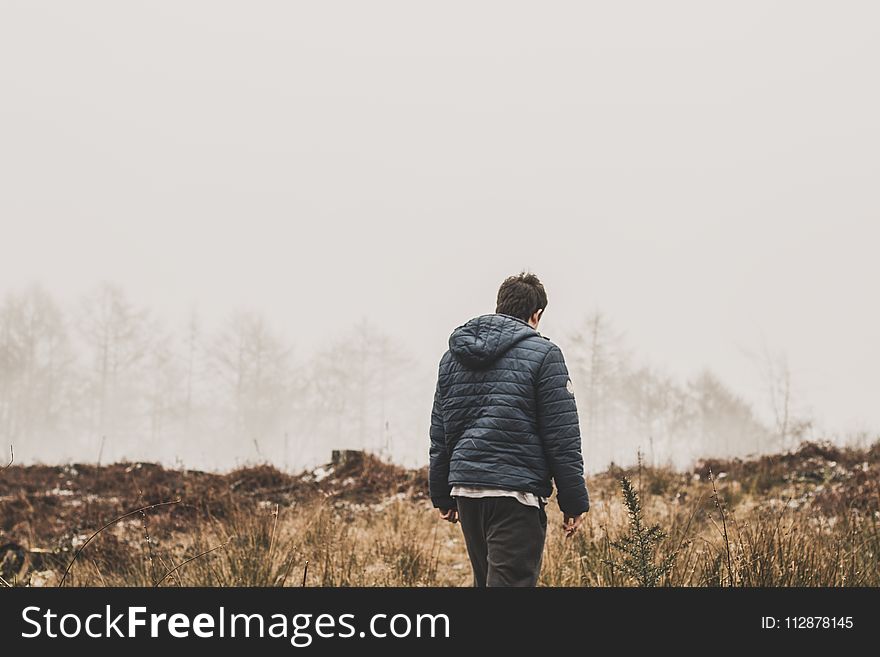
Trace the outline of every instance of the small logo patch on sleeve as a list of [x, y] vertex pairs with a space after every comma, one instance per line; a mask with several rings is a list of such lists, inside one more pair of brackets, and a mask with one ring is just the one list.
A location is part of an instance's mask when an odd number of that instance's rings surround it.
[[566, 384], [566, 388], [570, 395], [574, 396], [574, 389], [572, 381], [568, 379]]

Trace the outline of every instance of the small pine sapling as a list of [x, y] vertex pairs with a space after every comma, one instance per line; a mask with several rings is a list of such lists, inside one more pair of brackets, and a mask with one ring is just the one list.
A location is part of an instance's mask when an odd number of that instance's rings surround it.
[[629, 515], [629, 531], [617, 540], [609, 542], [612, 547], [622, 553], [622, 560], [618, 562], [606, 560], [605, 563], [637, 581], [641, 587], [656, 587], [661, 579], [671, 571], [678, 553], [677, 549], [662, 559], [659, 563], [654, 563], [659, 544], [668, 536], [657, 524], [646, 527], [639, 495], [627, 477], [621, 477], [621, 486], [625, 504]]

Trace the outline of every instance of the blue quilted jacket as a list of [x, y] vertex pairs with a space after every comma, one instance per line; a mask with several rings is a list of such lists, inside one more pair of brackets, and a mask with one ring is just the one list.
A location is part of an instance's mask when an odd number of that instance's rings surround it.
[[585, 481], [577, 410], [562, 350], [522, 320], [504, 314], [488, 314], [474, 318], [454, 330], [449, 339], [449, 349], [440, 360], [430, 433], [430, 493], [434, 507], [445, 509], [456, 507], [450, 492], [453, 485], [479, 486], [531, 492], [546, 497], [552, 493], [551, 479], [555, 481], [559, 506], [565, 515], [577, 515], [589, 509], [589, 499]]

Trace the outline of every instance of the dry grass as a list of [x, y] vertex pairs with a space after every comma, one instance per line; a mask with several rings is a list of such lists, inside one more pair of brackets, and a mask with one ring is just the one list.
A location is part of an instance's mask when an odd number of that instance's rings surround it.
[[[119, 464], [111, 466], [12, 467], [0, 473], [0, 547], [1, 577], [12, 585], [57, 585], [76, 552], [81, 550], [66, 579], [65, 586], [302, 586], [361, 586], [464, 586], [470, 583], [469, 565], [459, 527], [439, 521], [426, 498], [425, 470], [409, 471], [369, 458], [323, 477], [308, 473], [291, 477], [265, 465], [220, 475], [188, 471], [171, 471], [152, 464]], [[627, 532], [628, 515], [620, 494], [619, 478], [626, 474], [639, 490], [646, 521], [659, 524], [666, 536], [655, 549], [657, 562], [678, 549], [678, 557], [660, 584], [681, 586], [880, 586], [880, 444], [863, 451], [807, 443], [796, 452], [747, 461], [707, 461], [688, 474], [653, 468], [625, 471], [615, 468], [590, 480], [593, 508], [580, 532], [566, 541], [555, 502], [548, 507], [549, 527], [540, 584], [548, 586], [623, 586], [635, 583], [616, 568], [613, 542]], [[180, 498], [182, 502], [137, 513], [111, 524], [82, 549], [84, 541], [98, 529], [133, 509]]]

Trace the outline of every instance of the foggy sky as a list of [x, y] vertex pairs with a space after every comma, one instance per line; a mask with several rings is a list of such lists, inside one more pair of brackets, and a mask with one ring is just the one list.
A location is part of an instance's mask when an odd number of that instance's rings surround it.
[[565, 349], [566, 337], [591, 310], [603, 309], [643, 358], [684, 378], [708, 365], [737, 392], [759, 405], [764, 401], [756, 368], [745, 354], [766, 344], [787, 352], [799, 397], [831, 432], [880, 426], [880, 312], [875, 298], [880, 230], [880, 92], [876, 83], [880, 49], [880, 9], [871, 2], [451, 2], [0, 2], [0, 294], [38, 280], [63, 300], [73, 300], [104, 279], [121, 284], [133, 300], [174, 319], [195, 303], [209, 319], [239, 307], [263, 310], [305, 353], [367, 316], [419, 358], [429, 383], [451, 330], [473, 315], [494, 311], [494, 295], [503, 277], [527, 267], [544, 279], [551, 300], [541, 330]]

